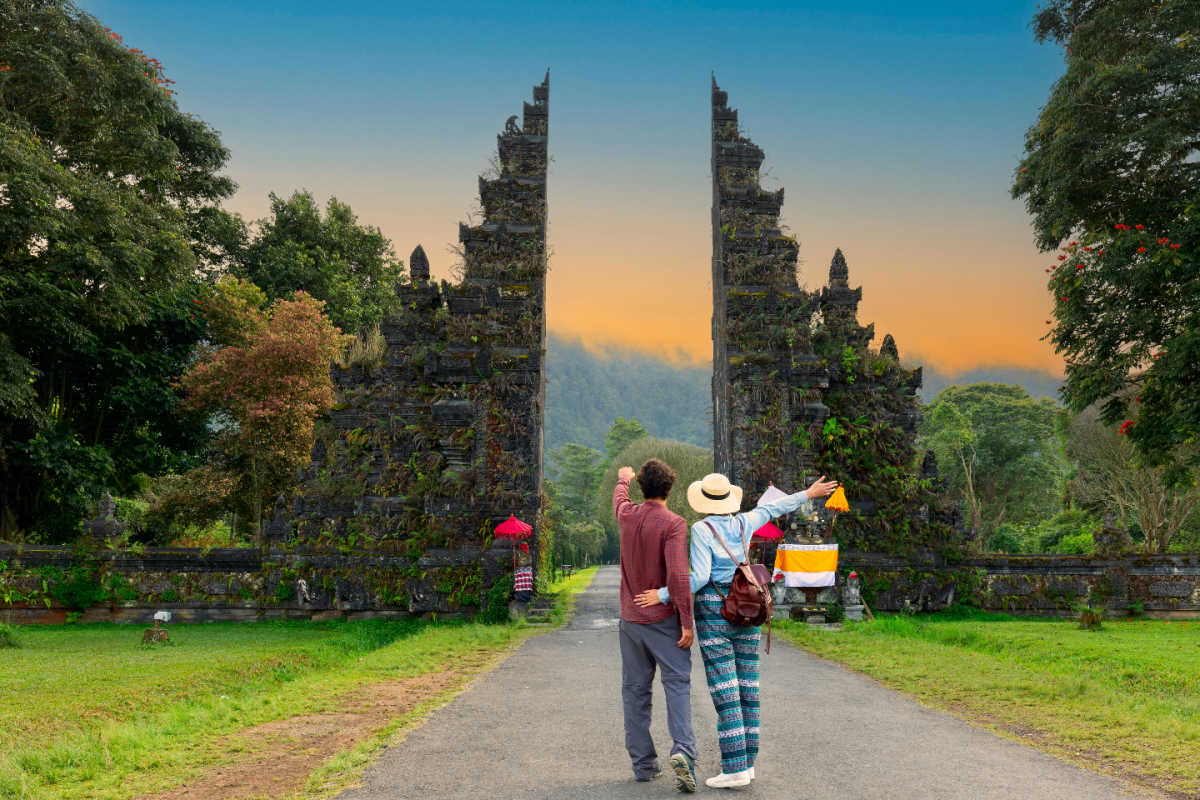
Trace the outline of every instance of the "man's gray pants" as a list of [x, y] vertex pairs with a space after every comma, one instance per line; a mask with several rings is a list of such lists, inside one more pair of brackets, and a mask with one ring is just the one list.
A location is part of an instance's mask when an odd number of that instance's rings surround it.
[[678, 617], [673, 617], [662, 622], [645, 624], [620, 621], [619, 631], [622, 666], [622, 693], [626, 744], [635, 776], [642, 779], [649, 779], [658, 768], [657, 755], [650, 733], [653, 682], [656, 666], [661, 670], [661, 680], [666, 698], [669, 731], [674, 743], [670, 754], [682, 752], [693, 760], [698, 756], [691, 721], [690, 695], [691, 651], [677, 646], [682, 633]]

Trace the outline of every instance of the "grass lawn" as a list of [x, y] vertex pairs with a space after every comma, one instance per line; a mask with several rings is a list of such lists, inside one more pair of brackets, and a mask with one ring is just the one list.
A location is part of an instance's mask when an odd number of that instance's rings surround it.
[[881, 616], [875, 622], [847, 623], [843, 631], [819, 631], [788, 621], [776, 627], [787, 640], [818, 655], [839, 662], [913, 696], [929, 706], [946, 710], [1076, 763], [1187, 798], [1200, 798], [1200, 621], [1108, 621], [1100, 631], [1088, 632], [1069, 620], [1030, 620], [968, 612], [917, 617]]
[[[356, 622], [292, 622], [224, 623], [169, 626], [172, 644], [141, 647], [141, 627], [100, 624], [17, 628], [18, 648], [0, 649], [0, 798], [126, 798], [161, 791], [203, 774], [206, 769], [243, 759], [261, 743], [239, 740], [238, 732], [273, 721], [340, 710], [349, 696], [371, 686], [407, 681], [409, 696], [429, 685], [416, 708], [372, 732], [370, 739], [323, 765], [298, 797], [325, 797], [360, 772], [372, 753], [439, 703], [447, 701], [477, 674], [541, 628], [522, 624], [492, 625], [452, 621], [441, 622], [368, 620]], [[586, 570], [556, 585], [560, 597], [551, 621], [563, 621], [575, 595], [589, 584], [595, 570]]]

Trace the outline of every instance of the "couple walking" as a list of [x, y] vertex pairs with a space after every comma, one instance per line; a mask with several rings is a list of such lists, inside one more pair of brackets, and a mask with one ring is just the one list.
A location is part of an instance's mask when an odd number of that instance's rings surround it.
[[691, 527], [690, 549], [685, 521], [665, 506], [677, 475], [665, 462], [651, 458], [635, 474], [646, 501], [636, 505], [628, 499], [629, 482], [636, 477], [632, 467], [620, 468], [612, 505], [620, 528], [621, 596], [620, 639], [625, 736], [636, 780], [651, 781], [660, 771], [650, 731], [652, 681], [657, 667], [666, 695], [669, 733], [674, 741], [670, 758], [676, 789], [694, 793], [696, 746], [691, 723], [690, 695], [691, 645], [698, 638], [709, 691], [718, 715], [717, 735], [721, 753], [722, 773], [705, 780], [709, 787], [736, 788], [752, 782], [759, 741], [759, 627], [733, 627], [719, 612], [739, 561], [747, 560], [746, 546], [752, 533], [772, 519], [799, 509], [808, 514], [812, 500], [830, 495], [838, 484], [821, 478], [808, 488], [740, 514], [742, 491], [721, 474], [711, 474], [688, 487], [688, 505], [707, 517]]

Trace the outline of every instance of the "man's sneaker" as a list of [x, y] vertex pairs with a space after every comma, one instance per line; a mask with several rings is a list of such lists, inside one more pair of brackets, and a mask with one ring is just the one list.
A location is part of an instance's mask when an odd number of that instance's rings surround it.
[[745, 786], [750, 784], [751, 780], [751, 771], [748, 769], [743, 771], [730, 774], [722, 773], [706, 780], [706, 785], [712, 788], [736, 788]]
[[656, 768], [652, 773], [642, 776], [635, 776], [635, 780], [638, 782], [648, 782], [657, 779], [662, 773], [661, 768]]
[[693, 759], [682, 753], [676, 753], [670, 756], [670, 764], [675, 774], [674, 781], [675, 787], [678, 791], [686, 793], [694, 793], [696, 789], [696, 784]]

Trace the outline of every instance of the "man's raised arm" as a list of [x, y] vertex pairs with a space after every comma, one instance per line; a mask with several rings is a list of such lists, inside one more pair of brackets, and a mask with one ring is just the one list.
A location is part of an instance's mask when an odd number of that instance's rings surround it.
[[628, 493], [629, 485], [635, 473], [632, 467], [624, 466], [618, 472], [618, 479], [614, 488], [613, 501], [614, 516], [619, 521], [634, 508], [634, 504], [629, 500]]

